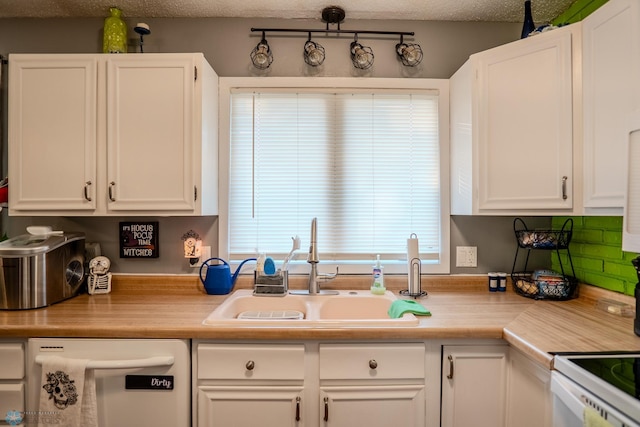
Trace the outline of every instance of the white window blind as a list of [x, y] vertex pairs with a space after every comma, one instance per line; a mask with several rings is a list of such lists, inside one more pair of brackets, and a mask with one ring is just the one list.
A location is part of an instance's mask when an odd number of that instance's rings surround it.
[[291, 236], [301, 236], [303, 252], [308, 248], [311, 218], [318, 217], [318, 248], [321, 261], [372, 261], [377, 253], [385, 260], [405, 260], [407, 239], [412, 232], [418, 234], [422, 261], [439, 262], [441, 250], [441, 192], [437, 94], [426, 92], [333, 93], [264, 91], [232, 93], [231, 100], [229, 203], [229, 255], [232, 260], [255, 256], [257, 250], [275, 257], [285, 255], [291, 247]]

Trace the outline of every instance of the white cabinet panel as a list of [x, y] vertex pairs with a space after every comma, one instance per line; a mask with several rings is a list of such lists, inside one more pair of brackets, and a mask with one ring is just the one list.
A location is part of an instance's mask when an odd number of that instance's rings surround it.
[[112, 210], [135, 210], [162, 209], [191, 210], [195, 209], [193, 169], [194, 146], [191, 142], [194, 137], [190, 119], [194, 113], [193, 87], [195, 78], [195, 61], [163, 56], [155, 56], [150, 59], [139, 57], [120, 57], [108, 61], [107, 76], [107, 146], [108, 170], [107, 179], [112, 200], [108, 208]]
[[[599, 208], [619, 208], [612, 213], [620, 213], [623, 205], [626, 176], [625, 169], [620, 167], [620, 160], [626, 158], [627, 121], [630, 114], [637, 106], [640, 82], [638, 81], [640, 53], [637, 28], [640, 24], [640, 6], [636, 0], [610, 0], [583, 21], [583, 75], [584, 191], [584, 205], [588, 214], [598, 213]], [[610, 210], [601, 213], [611, 214]]]
[[575, 38], [579, 38], [579, 23], [571, 26], [494, 48], [471, 56], [469, 60], [451, 79], [451, 139], [452, 155], [451, 205], [453, 214], [536, 214], [571, 213], [574, 207], [573, 187], [574, 89], [573, 85]]
[[380, 379], [423, 378], [425, 374], [425, 346], [421, 344], [408, 344], [403, 343], [394, 345], [386, 344], [320, 344], [320, 380], [335, 379]]
[[550, 390], [551, 372], [548, 367], [544, 367], [531, 360], [511, 347], [509, 361], [509, 375], [507, 393], [507, 426], [530, 427], [550, 427], [552, 412], [551, 406], [552, 402]]
[[84, 55], [71, 58], [63, 55], [39, 55], [22, 58], [12, 55], [9, 67], [8, 135], [9, 177], [11, 184], [9, 203], [11, 210], [59, 210], [90, 211], [96, 208], [95, 189], [96, 182], [97, 94], [97, 57]]
[[304, 363], [305, 351], [303, 344], [260, 345], [250, 344], [201, 344], [198, 348], [198, 358], [201, 362], [198, 366], [198, 378], [203, 379], [271, 380], [304, 380]]
[[226, 386], [199, 386], [198, 391], [198, 418], [197, 425], [201, 427], [254, 427], [258, 426], [271, 427], [301, 427], [305, 425], [302, 412], [302, 387], [268, 386], [240, 387]]
[[21, 343], [5, 343], [0, 345], [0, 379], [7, 380], [16, 380], [23, 379], [25, 375], [25, 360], [24, 345]]
[[627, 172], [626, 195], [623, 222], [623, 240], [622, 247], [623, 251], [636, 252], [640, 252], [640, 149], [640, 111], [637, 111], [630, 121], [630, 131], [628, 135], [627, 151], [627, 161], [626, 168]]
[[407, 385], [405, 386], [376, 386], [354, 387], [343, 386], [339, 387], [321, 387], [320, 399], [322, 426], [331, 427], [335, 426], [341, 427], [361, 425], [371, 427], [406, 426], [424, 426], [425, 412], [425, 385]]
[[507, 362], [508, 346], [475, 346], [452, 345], [443, 347], [442, 384], [442, 406], [441, 411], [442, 427], [465, 427], [469, 426], [484, 427], [505, 427], [505, 392], [507, 373]]
[[5, 416], [11, 411], [24, 412], [25, 404], [25, 394], [24, 383], [0, 383], [0, 415]]
[[571, 181], [563, 194], [563, 177], [572, 178], [572, 79], [571, 32], [565, 32], [541, 39], [524, 40], [510, 46], [478, 56], [479, 86], [478, 127], [480, 143], [478, 151], [479, 185], [478, 209], [524, 209], [571, 208]]

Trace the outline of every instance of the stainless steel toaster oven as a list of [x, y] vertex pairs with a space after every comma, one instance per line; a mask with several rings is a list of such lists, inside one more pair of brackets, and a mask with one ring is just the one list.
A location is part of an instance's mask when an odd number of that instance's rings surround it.
[[84, 258], [85, 238], [84, 233], [55, 233], [47, 235], [33, 235], [27, 234], [15, 237], [0, 243], [0, 309], [16, 310], [37, 308], [47, 306], [74, 296], [80, 292], [85, 276]]

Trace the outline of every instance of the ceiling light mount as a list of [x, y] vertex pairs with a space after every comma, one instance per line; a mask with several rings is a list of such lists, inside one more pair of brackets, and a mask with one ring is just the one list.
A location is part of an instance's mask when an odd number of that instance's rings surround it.
[[330, 24], [337, 24], [338, 30], [340, 27], [340, 23], [345, 19], [346, 15], [345, 10], [337, 6], [330, 6], [322, 9], [322, 20], [327, 23], [327, 30]]

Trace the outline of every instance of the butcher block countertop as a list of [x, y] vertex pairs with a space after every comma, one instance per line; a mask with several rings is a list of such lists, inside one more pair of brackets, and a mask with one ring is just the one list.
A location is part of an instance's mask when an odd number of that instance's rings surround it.
[[[536, 301], [518, 295], [509, 288], [507, 292], [489, 293], [484, 276], [428, 276], [423, 279], [422, 287], [429, 295], [418, 300], [432, 312], [430, 317], [420, 317], [420, 326], [402, 327], [362, 327], [328, 328], [294, 327], [219, 327], [201, 323], [227, 296], [206, 295], [197, 276], [151, 276], [115, 275], [112, 293], [103, 295], [81, 295], [49, 307], [31, 310], [0, 311], [0, 338], [57, 337], [213, 339], [228, 340], [371, 340], [482, 339], [502, 339], [539, 362], [551, 367], [553, 352], [596, 351], [640, 351], [640, 338], [633, 333], [633, 318], [623, 317], [596, 309], [598, 298], [614, 298], [633, 305], [634, 298], [610, 292], [587, 285], [580, 285], [580, 298], [568, 301]], [[347, 276], [335, 282], [334, 289], [366, 289], [369, 285], [369, 277]], [[395, 293], [406, 286], [406, 276], [386, 276], [387, 289]], [[292, 277], [291, 288], [304, 287], [304, 277]], [[235, 288], [251, 287], [250, 279], [241, 276]]]

